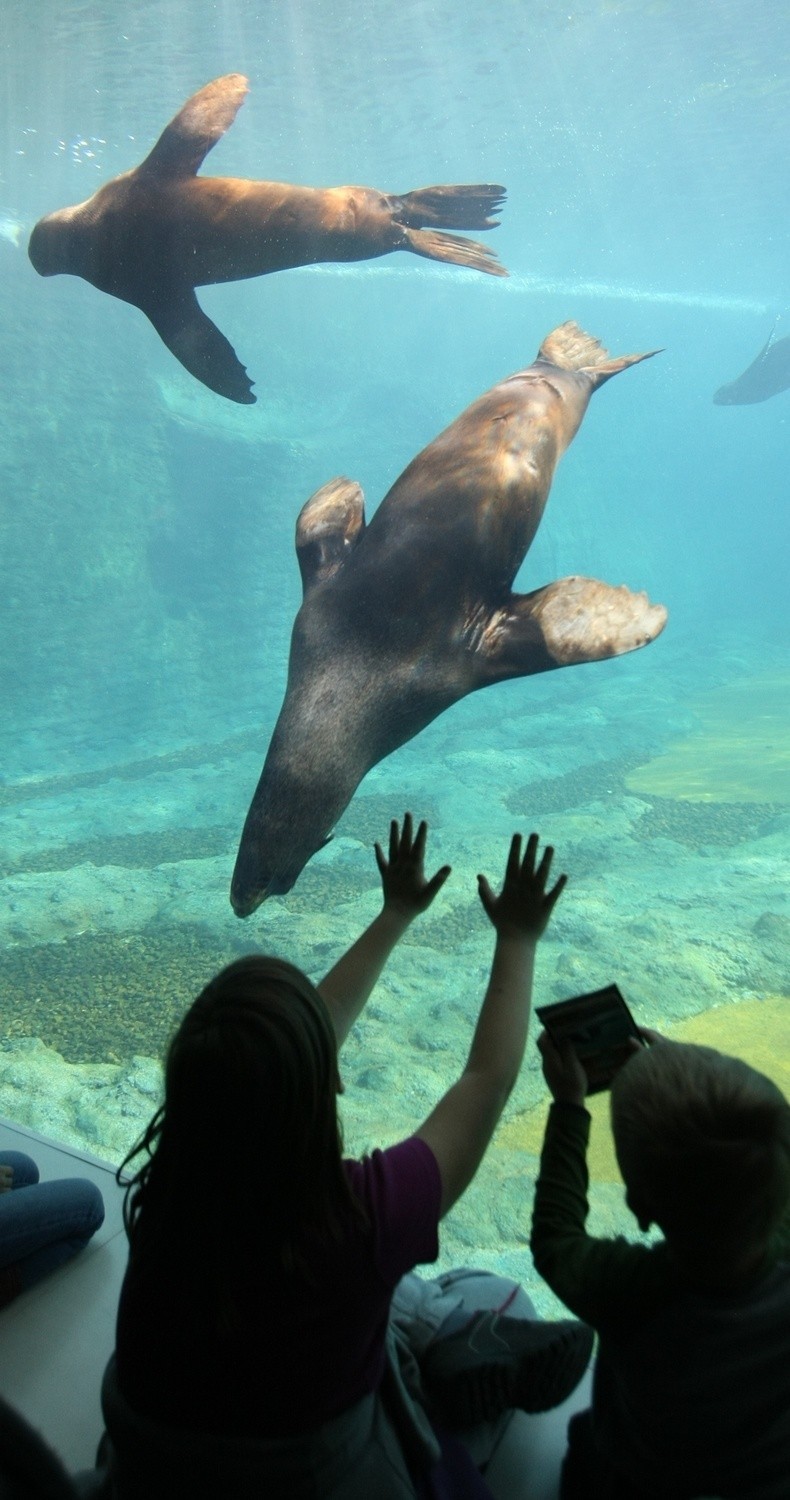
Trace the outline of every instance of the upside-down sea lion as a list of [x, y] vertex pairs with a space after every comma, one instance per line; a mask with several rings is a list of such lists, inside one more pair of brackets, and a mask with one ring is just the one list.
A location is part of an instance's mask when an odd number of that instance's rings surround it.
[[790, 388], [790, 335], [775, 340], [776, 323], [768, 340], [754, 360], [736, 380], [720, 387], [713, 396], [713, 404], [724, 405], [757, 404], [765, 401], [777, 394]]
[[363, 492], [355, 482], [337, 478], [312, 495], [297, 520], [296, 546], [305, 594], [293, 628], [287, 692], [243, 830], [230, 896], [237, 915], [246, 917], [269, 895], [288, 891], [313, 853], [324, 844], [366, 772], [460, 698], [493, 682], [628, 652], [656, 638], [666, 621], [666, 611], [627, 589], [572, 575], [523, 596], [510, 592], [513, 580], [540, 522], [557, 462], [574, 437], [595, 388], [647, 354], [610, 358], [606, 350], [574, 323], [566, 323], [546, 337], [533, 364], [485, 393], [411, 462], [365, 527]]
[[253, 404], [252, 384], [231, 345], [197, 304], [195, 286], [243, 279], [313, 263], [365, 260], [399, 250], [497, 275], [508, 275], [492, 251], [481, 243], [438, 231], [445, 229], [490, 229], [499, 222], [488, 216], [500, 208], [506, 190], [498, 185], [441, 185], [393, 196], [358, 186], [319, 189], [272, 182], [196, 176], [203, 159], [232, 123], [247, 92], [247, 79], [234, 73], [209, 83], [185, 103], [142, 164], [105, 184], [86, 202], [48, 214], [35, 225], [29, 243], [29, 257], [39, 274], [71, 273], [145, 312], [166, 345], [191, 374], [219, 394], [242, 404]]

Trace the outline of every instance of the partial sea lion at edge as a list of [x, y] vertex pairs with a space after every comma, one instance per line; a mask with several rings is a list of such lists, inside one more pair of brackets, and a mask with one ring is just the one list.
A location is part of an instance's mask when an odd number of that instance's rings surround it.
[[492, 229], [506, 192], [501, 185], [439, 185], [392, 196], [366, 187], [313, 188], [266, 181], [196, 176], [206, 155], [232, 124], [249, 88], [242, 74], [230, 74], [212, 81], [188, 100], [167, 127], [146, 159], [137, 167], [107, 182], [86, 202], [48, 214], [35, 225], [28, 246], [31, 262], [40, 275], [73, 274], [144, 311], [171, 352], [196, 378], [217, 393], [241, 404], [253, 404], [252, 384], [231, 345], [198, 305], [194, 287], [253, 277], [318, 262], [347, 262], [379, 257], [399, 249], [501, 277], [508, 274], [487, 246], [444, 230]]
[[761, 403], [790, 388], [790, 336], [775, 339], [776, 321], [768, 340], [751, 364], [733, 381], [720, 387], [713, 396], [713, 403], [719, 405], [740, 405]]
[[666, 610], [638, 592], [574, 575], [521, 595], [512, 593], [512, 584], [539, 525], [557, 463], [577, 431], [593, 392], [612, 375], [649, 356], [641, 353], [612, 359], [600, 343], [570, 321], [546, 337], [533, 364], [487, 391], [410, 463], [366, 525], [362, 490], [353, 480], [336, 478], [308, 499], [297, 520], [296, 547], [305, 595], [293, 628], [286, 694], [243, 830], [230, 891], [235, 913], [247, 917], [268, 895], [287, 893], [312, 855], [325, 843], [366, 772], [466, 695], [496, 682], [626, 653], [653, 641], [665, 626]]

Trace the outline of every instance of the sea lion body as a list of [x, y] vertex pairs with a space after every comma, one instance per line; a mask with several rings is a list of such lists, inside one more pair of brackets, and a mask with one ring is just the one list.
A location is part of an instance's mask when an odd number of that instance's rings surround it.
[[134, 171], [113, 180], [85, 203], [68, 210], [72, 256], [81, 237], [84, 243], [83, 275], [101, 290], [138, 305], [150, 286], [148, 266], [169, 261], [171, 282], [198, 286], [247, 279], [318, 262], [347, 262], [379, 257], [404, 246], [404, 229], [393, 217], [394, 199], [376, 190], [356, 186], [322, 189], [243, 179], [191, 177], [171, 184], [149, 179]]
[[169, 348], [193, 375], [221, 395], [244, 404], [254, 402], [251, 383], [227, 340], [201, 310], [193, 293], [196, 286], [251, 278], [312, 263], [365, 260], [401, 250], [497, 275], [507, 274], [484, 244], [442, 231], [448, 227], [489, 229], [498, 222], [490, 217], [503, 201], [504, 189], [498, 185], [441, 185], [394, 196], [360, 186], [317, 188], [248, 179], [197, 177], [197, 171], [207, 153], [232, 122], [246, 94], [248, 82], [239, 74], [215, 80], [187, 101], [141, 165], [111, 180], [83, 203], [47, 215], [35, 225], [29, 244], [30, 260], [41, 275], [74, 274], [145, 312]]
[[545, 339], [535, 363], [484, 394], [410, 463], [365, 527], [363, 493], [352, 480], [333, 480], [309, 500], [299, 516], [296, 540], [305, 596], [294, 625], [286, 695], [242, 835], [230, 896], [237, 915], [246, 916], [268, 895], [288, 891], [309, 858], [324, 843], [366, 772], [466, 694], [498, 681], [627, 652], [652, 640], [665, 625], [666, 611], [629, 590], [574, 576], [524, 595], [512, 594], [512, 583], [539, 525], [558, 461], [578, 430], [592, 393], [605, 379], [646, 355], [609, 359], [605, 350], [574, 324], [566, 324]]

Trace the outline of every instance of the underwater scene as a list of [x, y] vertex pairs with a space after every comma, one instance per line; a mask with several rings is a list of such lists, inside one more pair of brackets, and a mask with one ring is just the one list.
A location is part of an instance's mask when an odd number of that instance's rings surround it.
[[[539, 1006], [617, 982], [639, 1023], [744, 1057], [790, 1093], [790, 719], [788, 457], [790, 438], [790, 37], [787, 7], [772, 0], [584, 0], [388, 1], [4, 0], [0, 98], [0, 315], [4, 368], [0, 391], [0, 1115], [117, 1164], [159, 1103], [162, 1059], [173, 1028], [213, 972], [246, 951], [277, 952], [319, 980], [379, 909], [381, 887], [372, 846], [406, 810], [429, 823], [427, 871], [452, 864], [451, 877], [398, 947], [344, 1050], [342, 1115], [349, 1152], [392, 1143], [418, 1126], [463, 1065], [488, 975], [494, 935], [477, 894], [478, 871], [499, 887], [512, 832], [540, 831], [569, 882], [538, 950], [534, 1001]], [[254, 266], [232, 245], [216, 275], [163, 268], [161, 243], [139, 226], [172, 210], [186, 125], [132, 184], [151, 195], [129, 250], [118, 188], [88, 214], [30, 238], [42, 217], [84, 201], [143, 162], [183, 105], [213, 80], [225, 80], [187, 174], [325, 188], [362, 183], [376, 195], [342, 202], [341, 228], [305, 226], [306, 198], [287, 199], [301, 239]], [[442, 1229], [442, 1265], [472, 1264], [518, 1277], [543, 1311], [559, 1307], [535, 1275], [528, 1246], [532, 1193], [547, 1104], [533, 1025], [526, 1063], [481, 1171]], [[415, 468], [374, 525], [380, 503], [418, 455], [488, 391], [532, 364], [548, 335], [568, 322], [593, 374], [579, 431], [524, 427], [528, 458], [549, 497], [520, 541], [502, 533], [520, 443], [489, 450], [479, 416]], [[592, 1099], [592, 1231], [634, 1231], [612, 1151], [605, 1092]], [[279, 853], [269, 861], [245, 822], [286, 694], [291, 632], [306, 596], [264, 813]], [[532, 603], [514, 623], [494, 606], [557, 582], [539, 648]], [[488, 673], [464, 674], [454, 642], [471, 617], [473, 646], [501, 652]], [[589, 579], [629, 614], [618, 635], [601, 638]], [[421, 534], [407, 502], [438, 475], [438, 524]], [[113, 266], [86, 250], [99, 216], [115, 215]], [[387, 669], [368, 670], [365, 644], [397, 618]], [[305, 612], [337, 573], [336, 613]], [[378, 545], [363, 586], [346, 560]], [[304, 502], [339, 475], [351, 482], [326, 491], [295, 531]], [[602, 373], [600, 362], [656, 352], [641, 364]], [[436, 192], [435, 186], [475, 184], [476, 200]], [[551, 481], [550, 438], [565, 452]]]

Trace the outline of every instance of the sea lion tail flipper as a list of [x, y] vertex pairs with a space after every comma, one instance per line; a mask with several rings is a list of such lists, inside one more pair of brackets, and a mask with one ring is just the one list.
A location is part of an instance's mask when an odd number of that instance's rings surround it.
[[435, 185], [390, 198], [394, 219], [406, 227], [421, 228], [490, 229], [498, 226], [499, 221], [489, 216], [500, 209], [506, 196], [506, 188], [497, 184]]
[[318, 584], [333, 576], [344, 563], [349, 552], [357, 543], [365, 527], [364, 494], [359, 484], [341, 476], [330, 481], [313, 494], [300, 511], [296, 526], [296, 549], [305, 596]]
[[500, 277], [507, 277], [508, 273], [498, 260], [495, 253], [482, 243], [446, 233], [403, 227], [404, 242], [398, 247], [430, 259], [447, 262]]
[[657, 350], [611, 358], [600, 340], [588, 334], [574, 321], [567, 321], [552, 331], [542, 342], [536, 358], [564, 369], [582, 370], [589, 376], [596, 388], [617, 373], [662, 351]]
[[189, 98], [166, 128], [138, 171], [153, 172], [161, 176], [188, 176], [196, 174], [205, 157], [231, 125], [248, 91], [248, 81], [244, 75], [234, 73], [215, 79]]
[[256, 399], [251, 390], [252, 383], [230, 343], [200, 307], [192, 288], [174, 289], [170, 296], [164, 296], [153, 306], [140, 305], [166, 345], [188, 371], [211, 390], [239, 404], [254, 404]]
[[638, 649], [654, 640], [664, 628], [668, 613], [662, 605], [650, 605], [647, 595], [580, 576], [569, 576], [526, 595], [514, 595], [506, 607], [493, 613], [476, 649], [486, 664], [486, 682], [592, 661], [603, 660]]

